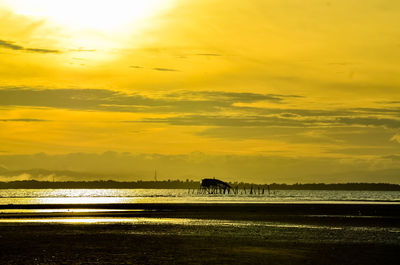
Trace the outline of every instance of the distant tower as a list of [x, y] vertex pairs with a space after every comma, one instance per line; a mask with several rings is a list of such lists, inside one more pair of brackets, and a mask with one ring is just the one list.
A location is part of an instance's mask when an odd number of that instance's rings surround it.
[[154, 177], [156, 183], [157, 181], [157, 171], [155, 168]]

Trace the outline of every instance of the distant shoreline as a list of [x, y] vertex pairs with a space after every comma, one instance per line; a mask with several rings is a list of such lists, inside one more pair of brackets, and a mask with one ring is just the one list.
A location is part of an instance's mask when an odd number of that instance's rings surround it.
[[[57, 181], [53, 182], [47, 181], [25, 180], [27, 181], [20, 181], [0, 182], [0, 189], [198, 189], [200, 185], [200, 182], [187, 180], [187, 181], [176, 180], [160, 181], [142, 181], [122, 182], [110, 180], [106, 181]], [[228, 183], [233, 187], [238, 187], [241, 189], [262, 189], [267, 190], [268, 188], [271, 190], [321, 190], [374, 191], [400, 191], [400, 185], [396, 184], [382, 183], [342, 183], [330, 184], [318, 183], [296, 184], [279, 184], [275, 183], [269, 184], [256, 184], [250, 183], [237, 182], [233, 183]]]

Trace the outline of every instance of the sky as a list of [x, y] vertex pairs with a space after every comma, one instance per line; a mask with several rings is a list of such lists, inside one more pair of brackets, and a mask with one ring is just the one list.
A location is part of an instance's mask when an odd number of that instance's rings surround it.
[[216, 177], [231, 181], [249, 181], [258, 183], [359, 182], [379, 182], [400, 183], [400, 9], [400, 2], [395, 0], [247, 0], [149, 0], [145, 1], [131, 0], [58, 0], [0, 0], [0, 180], [34, 179], [51, 179], [54, 174], [61, 179], [95, 178], [123, 180], [152, 179], [156, 168], [160, 179]]

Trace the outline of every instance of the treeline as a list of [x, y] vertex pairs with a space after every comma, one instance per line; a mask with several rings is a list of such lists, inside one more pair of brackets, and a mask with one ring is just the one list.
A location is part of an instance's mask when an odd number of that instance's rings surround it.
[[179, 180], [157, 181], [145, 181], [123, 182], [115, 181], [111, 180], [105, 181], [58, 181], [54, 182], [46, 181], [28, 180], [24, 181], [0, 182], [0, 189], [183, 189], [192, 188], [190, 189], [198, 188], [201, 182], [189, 180], [183, 181]]
[[[200, 185], [199, 181], [188, 180], [184, 181], [180, 180], [154, 181], [145, 181], [121, 182], [111, 180], [105, 181], [59, 181], [55, 182], [45, 181], [25, 180], [27, 181], [22, 181], [0, 182], [0, 189], [197, 189]], [[349, 183], [327, 184], [321, 183], [299, 184], [279, 184], [275, 183], [262, 185], [242, 182], [235, 182], [233, 183], [228, 183], [234, 188], [244, 189], [258, 188], [267, 190], [268, 188], [271, 190], [354, 190], [377, 191], [400, 191], [400, 185], [383, 183]]]
[[326, 184], [322, 183], [300, 184], [290, 184], [292, 185], [284, 184], [276, 184], [274, 183], [270, 185], [270, 189], [277, 190], [348, 190], [346, 191], [353, 190], [378, 191], [400, 191], [400, 185], [395, 184], [379, 183], [348, 183]]

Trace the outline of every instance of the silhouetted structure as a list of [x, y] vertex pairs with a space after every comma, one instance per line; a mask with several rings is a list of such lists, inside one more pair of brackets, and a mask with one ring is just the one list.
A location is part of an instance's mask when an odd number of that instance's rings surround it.
[[226, 192], [230, 193], [231, 187], [229, 184], [223, 181], [216, 179], [203, 179], [200, 186], [200, 191], [201, 193], [216, 194], [225, 194]]

